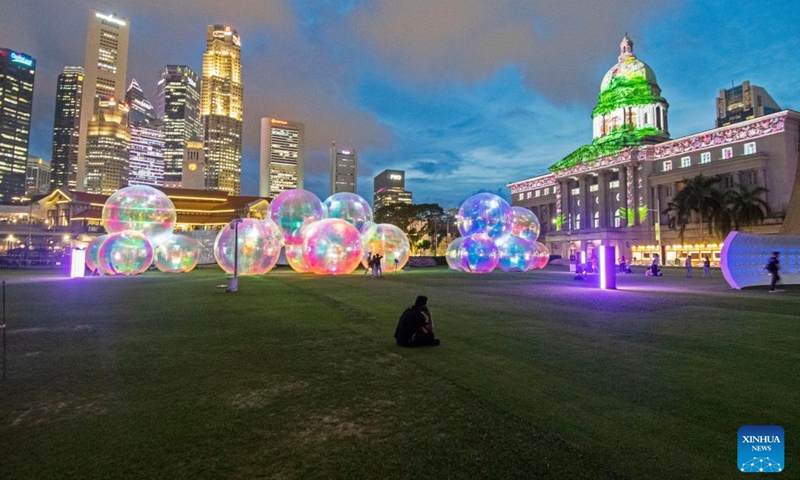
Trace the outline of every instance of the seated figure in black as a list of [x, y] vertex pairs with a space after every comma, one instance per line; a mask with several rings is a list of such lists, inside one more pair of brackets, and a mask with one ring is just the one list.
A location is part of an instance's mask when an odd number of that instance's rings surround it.
[[406, 309], [401, 316], [398, 322], [395, 334], [396, 341], [399, 346], [411, 347], [422, 346], [439, 346], [440, 340], [435, 338], [433, 328], [432, 315], [427, 305], [427, 296], [418, 296], [414, 305]]

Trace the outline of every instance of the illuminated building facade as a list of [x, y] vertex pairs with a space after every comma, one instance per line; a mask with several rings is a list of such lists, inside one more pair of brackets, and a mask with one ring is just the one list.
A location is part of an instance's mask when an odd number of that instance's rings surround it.
[[28, 157], [31, 117], [36, 61], [26, 54], [8, 49], [0, 49], [0, 110], [0, 203], [20, 202], [25, 192], [25, 174]]
[[[800, 211], [800, 188], [794, 188], [798, 154], [796, 146], [800, 135], [800, 113], [786, 110], [739, 123], [674, 139], [666, 139], [667, 126], [666, 107], [650, 68], [622, 68], [618, 62], [604, 78], [598, 103], [616, 98], [616, 104], [604, 105], [601, 114], [607, 119], [614, 115], [628, 127], [621, 129], [601, 130], [591, 144], [580, 148], [549, 168], [551, 172], [509, 184], [513, 204], [531, 209], [541, 221], [541, 239], [553, 254], [568, 256], [582, 251], [590, 255], [601, 245], [615, 246], [619, 255], [648, 265], [656, 252], [666, 264], [680, 263], [690, 252], [695, 260], [708, 255], [714, 265], [718, 261], [721, 239], [708, 235], [708, 227], [700, 224], [699, 217], [688, 223], [681, 241], [678, 229], [669, 228], [670, 216], [664, 212], [677, 193], [684, 187], [684, 180], [700, 175], [708, 177], [719, 176], [721, 189], [741, 185], [768, 188], [764, 198], [773, 213], [763, 224], [751, 229], [760, 233], [776, 233], [796, 224], [795, 230], [800, 234], [800, 212], [790, 221], [794, 211]], [[626, 36], [621, 46], [620, 63], [640, 62], [633, 57], [632, 44]], [[642, 91], [623, 89], [631, 84], [649, 87], [652, 94], [648, 101]], [[635, 75], [643, 78], [633, 81], [616, 81], [614, 75]], [[598, 125], [608, 125], [605, 121], [597, 123], [597, 108], [593, 117], [594, 134], [598, 134]]]
[[412, 193], [405, 190], [405, 172], [400, 170], [384, 170], [374, 178], [374, 210], [393, 205], [402, 204], [412, 204]]
[[331, 172], [331, 181], [330, 186], [332, 194], [343, 192], [356, 193], [357, 167], [357, 152], [353, 149], [338, 149], [334, 141], [331, 146], [330, 150]]
[[51, 167], [51, 189], [60, 188], [75, 189], [77, 184], [78, 148], [79, 143], [81, 102], [84, 79], [84, 68], [79, 66], [66, 66], [58, 78], [57, 83]]
[[[80, 190], [88, 189], [88, 153], [89, 123], [93, 120], [98, 100], [108, 101], [113, 97], [115, 103], [122, 100], [125, 96], [130, 25], [127, 19], [91, 9], [89, 19], [84, 64], [84, 78], [81, 107], [76, 188]], [[92, 161], [96, 172], [98, 158], [94, 158]], [[97, 186], [97, 178], [93, 177], [93, 185]], [[99, 133], [96, 127], [93, 132], [95, 135]]]
[[272, 118], [263, 118], [261, 122], [260, 171], [259, 195], [273, 197], [284, 191], [294, 189], [303, 188], [303, 182], [305, 162], [304, 141], [304, 124]]
[[138, 83], [133, 79], [126, 93], [126, 103], [129, 109], [129, 124], [130, 136], [128, 185], [164, 186], [164, 149], [165, 145], [164, 122], [155, 118], [155, 110], [150, 102], [146, 98]]
[[119, 189], [128, 185], [130, 136], [129, 123], [129, 109], [124, 103], [118, 102], [112, 98], [108, 100], [97, 98], [91, 121], [87, 124], [87, 140], [85, 174], [85, 191], [89, 193], [108, 195]]
[[195, 139], [186, 142], [185, 152], [182, 169], [182, 184], [180, 188], [193, 189], [205, 189], [205, 171], [206, 167], [205, 160], [205, 153], [202, 141]]
[[716, 100], [717, 117], [716, 126], [721, 127], [767, 115], [781, 111], [781, 109], [765, 89], [757, 86], [751, 85], [749, 81], [745, 81], [741, 84], [728, 89], [721, 90]]
[[[203, 135], [200, 111], [200, 78], [188, 66], [180, 65], [167, 65], [161, 72], [157, 88], [156, 111], [157, 117], [164, 122], [165, 141], [164, 160], [164, 186], [174, 188], [182, 188], [182, 174], [187, 153], [187, 144], [194, 139], [202, 139]], [[186, 187], [187, 188], [204, 188], [200, 187]]]
[[46, 194], [50, 192], [51, 169], [51, 163], [39, 157], [29, 156], [26, 169], [26, 187], [25, 198], [31, 199], [37, 196]]
[[239, 34], [229, 26], [219, 25], [208, 25], [207, 30], [207, 49], [203, 57], [203, 75], [201, 93], [201, 112], [203, 127], [206, 167], [206, 188], [210, 190], [220, 190], [239, 196], [241, 179], [242, 127], [242, 103], [243, 87], [241, 77], [241, 42]]

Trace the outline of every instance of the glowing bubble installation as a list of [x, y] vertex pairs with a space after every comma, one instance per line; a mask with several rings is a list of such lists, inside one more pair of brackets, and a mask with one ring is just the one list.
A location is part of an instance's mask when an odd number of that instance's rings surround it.
[[236, 248], [238, 248], [238, 275], [257, 275], [266, 273], [274, 267], [280, 254], [282, 235], [275, 222], [246, 218], [239, 221], [238, 228], [238, 246], [236, 240], [236, 231], [233, 227], [235, 221], [226, 226], [218, 233], [214, 245], [214, 255], [219, 266], [228, 274], [234, 273], [235, 256]]
[[506, 234], [494, 240], [499, 253], [499, 260], [498, 265], [503, 272], [524, 272], [531, 268], [536, 258], [534, 254], [538, 250], [533, 243], [521, 237]]
[[182, 235], [172, 235], [158, 245], [155, 250], [154, 255], [154, 263], [159, 270], [166, 273], [185, 273], [194, 269], [198, 262], [200, 250], [200, 245], [198, 241], [189, 237]]
[[515, 236], [520, 237], [531, 242], [535, 242], [538, 238], [540, 231], [540, 223], [536, 215], [531, 211], [523, 207], [513, 206], [511, 207], [512, 217], [510, 233]]
[[544, 244], [540, 242], [535, 242], [536, 251], [534, 254], [535, 259], [532, 268], [537, 269], [542, 269], [546, 267], [549, 262], [550, 254], [549, 250]]
[[292, 269], [300, 273], [311, 273], [311, 268], [304, 254], [303, 245], [299, 244], [300, 245], [285, 245], [285, 254], [287, 261]]
[[454, 270], [458, 271], [462, 270], [460, 263], [460, 249], [466, 237], [458, 237], [451, 242], [448, 246], [445, 254], [445, 258], [449, 267]]
[[97, 266], [107, 275], [135, 275], [146, 271], [152, 263], [153, 257], [153, 248], [146, 236], [141, 232], [130, 230], [110, 234], [99, 249]]
[[353, 225], [341, 219], [325, 219], [312, 223], [303, 229], [303, 253], [313, 273], [320, 274], [348, 274], [355, 270], [360, 262], [363, 250], [361, 235]]
[[460, 248], [460, 263], [462, 270], [471, 273], [489, 273], [497, 266], [499, 259], [499, 252], [492, 238], [484, 234], [479, 234], [466, 237]]
[[90, 272], [94, 272], [98, 267], [98, 257], [100, 248], [102, 244], [110, 235], [106, 234], [97, 237], [93, 239], [87, 247], [85, 263]]
[[107, 233], [115, 233], [128, 230], [133, 230], [141, 232], [146, 236], [152, 245], [156, 245], [171, 235], [177, 218], [176, 210], [172, 202], [166, 194], [152, 187], [143, 185], [136, 185], [123, 188], [113, 193], [105, 202], [102, 212], [102, 221]]
[[283, 234], [285, 245], [296, 245], [302, 243], [303, 239], [301, 229], [314, 222], [325, 218], [325, 208], [319, 198], [311, 192], [299, 188], [282, 192], [272, 200], [269, 206], [269, 216], [280, 228]]
[[392, 271], [402, 269], [408, 261], [410, 254], [410, 243], [406, 234], [397, 226], [390, 224], [378, 224], [373, 228], [369, 228], [366, 234], [362, 235], [364, 246], [361, 262], [364, 267], [368, 269], [367, 260], [367, 256], [370, 251], [372, 255], [379, 254], [383, 257], [381, 261], [383, 271]]
[[481, 193], [468, 198], [459, 209], [457, 216], [458, 229], [463, 237], [467, 237], [477, 234], [485, 234], [492, 238], [498, 237], [508, 232], [511, 228], [512, 214], [511, 208], [507, 202], [499, 196], [489, 193]]
[[371, 207], [367, 201], [362, 197], [354, 193], [346, 192], [340, 192], [332, 195], [323, 202], [327, 213], [327, 218], [338, 218], [346, 221], [356, 227], [363, 234], [365, 230], [373, 220], [373, 212]]

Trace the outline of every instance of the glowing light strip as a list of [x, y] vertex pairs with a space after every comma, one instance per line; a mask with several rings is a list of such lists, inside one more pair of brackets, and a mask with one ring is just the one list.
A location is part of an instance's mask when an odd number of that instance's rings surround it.
[[71, 278], [83, 277], [85, 272], [85, 266], [86, 250], [82, 249], [72, 249], [71, 267], [70, 274]]
[[605, 290], [607, 289], [607, 280], [606, 275], [608, 274], [606, 266], [606, 248], [602, 246], [599, 249], [599, 265], [600, 285], [600, 289]]
[[122, 20], [112, 17], [114, 16], [104, 14], [99, 12], [96, 12], [96, 17], [110, 22], [116, 24], [120, 26], [125, 26], [126, 22]]

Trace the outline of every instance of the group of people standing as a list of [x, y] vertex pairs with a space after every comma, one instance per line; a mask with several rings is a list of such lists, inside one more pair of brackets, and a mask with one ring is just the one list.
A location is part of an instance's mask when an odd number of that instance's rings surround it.
[[370, 272], [372, 272], [372, 278], [382, 278], [383, 274], [382, 263], [383, 256], [378, 253], [372, 256], [371, 252], [368, 252], [367, 259], [367, 268], [364, 275], [366, 275]]
[[[686, 270], [686, 277], [691, 279], [692, 275], [693, 265], [692, 259], [692, 255], [688, 254], [684, 262]], [[710, 259], [707, 255], [703, 261], [703, 278], [710, 277], [710, 266], [711, 264]]]

